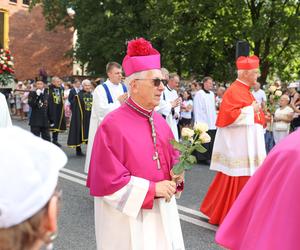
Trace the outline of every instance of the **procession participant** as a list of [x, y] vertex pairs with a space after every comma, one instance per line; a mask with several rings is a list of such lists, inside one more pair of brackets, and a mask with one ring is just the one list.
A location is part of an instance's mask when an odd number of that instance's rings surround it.
[[12, 123], [8, 107], [6, 99], [4, 95], [0, 92], [0, 128], [3, 127], [8, 127], [12, 126]]
[[167, 250], [175, 249], [183, 250], [184, 246], [176, 203], [174, 196], [176, 189], [176, 184], [171, 177], [178, 178], [177, 183], [182, 190], [182, 176], [174, 176], [171, 170], [177, 159], [178, 153], [169, 142], [174, 138], [168, 125], [161, 115], [153, 111], [160, 101], [160, 97], [164, 89], [160, 67], [160, 53], [153, 48], [150, 42], [141, 38], [129, 42], [126, 56], [123, 61], [123, 67], [127, 77], [126, 81], [130, 87], [130, 97], [121, 107], [107, 115], [96, 132], [87, 184], [90, 189], [91, 195], [95, 197], [95, 223], [97, 243], [97, 249], [116, 250], [146, 249]]
[[81, 83], [79, 79], [75, 79], [72, 85], [73, 85], [72, 89], [70, 91], [68, 98], [69, 103], [70, 103], [71, 110], [72, 112], [73, 104], [76, 100], [75, 101], [75, 96], [78, 94], [81, 89]]
[[196, 153], [198, 162], [202, 162], [209, 165], [211, 159], [214, 142], [216, 131], [216, 110], [215, 95], [212, 90], [213, 88], [213, 79], [210, 77], [204, 77], [202, 84], [202, 88], [196, 94], [194, 98], [194, 123], [206, 123], [208, 126], [208, 133], [211, 138], [210, 142], [203, 145], [207, 150], [205, 153]]
[[166, 85], [162, 95], [161, 96], [161, 100], [159, 105], [156, 109], [156, 111], [162, 115], [166, 120], [170, 127], [177, 142], [179, 139], [178, 127], [177, 126], [180, 116], [180, 112], [181, 98], [178, 96], [177, 91], [180, 81], [180, 80], [179, 76], [175, 73], [171, 73], [167, 78], [165, 75], [164, 79], [168, 79], [168, 81]]
[[41, 249], [46, 244], [49, 250], [57, 232], [57, 222], [60, 194], [56, 190], [59, 171], [67, 162], [67, 157], [59, 148], [52, 144], [35, 136], [29, 132], [18, 127], [0, 128], [0, 159], [1, 157], [0, 172], [0, 249], [11, 250], [34, 250]]
[[285, 138], [276, 145], [268, 155], [263, 164], [255, 174], [247, 183], [219, 228], [216, 237], [217, 243], [231, 250], [291, 250], [298, 249], [299, 241], [300, 204], [297, 198], [299, 194], [300, 186], [299, 177], [300, 179], [300, 142], [298, 138], [300, 137], [300, 131], [298, 130]]
[[48, 104], [49, 96], [47, 92], [44, 87], [44, 83], [41, 81], [37, 81], [35, 85], [37, 90], [29, 92], [28, 103], [32, 109], [31, 114], [29, 121], [30, 129], [33, 134], [39, 137], [41, 136], [44, 140], [51, 141], [49, 130], [49, 123], [51, 119], [49, 113], [49, 108]]
[[55, 76], [52, 79], [51, 85], [49, 87], [49, 101], [48, 101], [50, 117], [51, 118], [50, 125], [50, 131], [52, 131], [52, 142], [59, 147], [61, 147], [61, 145], [58, 141], [58, 133], [66, 130], [66, 125], [64, 111], [64, 106], [63, 99], [64, 95], [63, 93], [63, 89], [61, 86], [61, 79]]
[[238, 71], [238, 77], [225, 92], [218, 115], [216, 125], [218, 128], [214, 145], [210, 169], [218, 171], [200, 207], [200, 211], [209, 217], [209, 222], [213, 224], [221, 224], [233, 203], [248, 180], [254, 173], [261, 164], [266, 156], [263, 125], [265, 124], [265, 118], [262, 110], [251, 93], [250, 89], [256, 81], [259, 75], [259, 58], [255, 56], [246, 57], [242, 56], [237, 59], [236, 63]]
[[91, 84], [90, 80], [86, 79], [82, 81], [83, 89], [75, 95], [72, 104], [72, 114], [69, 133], [68, 138], [67, 145], [70, 147], [76, 148], [76, 156], [83, 156], [84, 154], [82, 153], [81, 146], [82, 143], [88, 143], [89, 126], [91, 114], [92, 107], [93, 97], [91, 93]]
[[94, 137], [98, 127], [106, 115], [120, 106], [128, 98], [127, 89], [125, 85], [121, 82], [122, 78], [122, 69], [121, 65], [116, 62], [109, 62], [106, 67], [108, 78], [104, 83], [96, 87], [93, 93], [93, 103], [92, 107], [90, 123], [88, 140], [89, 142], [87, 148], [85, 164], [85, 172], [87, 173], [89, 168], [91, 153], [94, 140]]

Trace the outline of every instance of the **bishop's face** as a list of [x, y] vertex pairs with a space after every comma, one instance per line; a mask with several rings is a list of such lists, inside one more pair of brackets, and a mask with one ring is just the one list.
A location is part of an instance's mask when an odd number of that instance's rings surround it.
[[154, 79], [163, 79], [163, 77], [160, 70], [156, 69], [156, 70], [147, 71], [144, 73], [142, 78], [137, 80], [137, 79], [133, 81], [133, 83], [131, 87], [131, 96], [133, 99], [135, 101], [144, 108], [148, 110], [152, 110], [157, 106], [159, 105], [161, 95], [164, 89], [164, 86], [162, 82], [157, 86], [155, 86]]
[[257, 80], [260, 75], [260, 73], [259, 69], [252, 69], [250, 70], [246, 70], [245, 76], [247, 79], [248, 84], [251, 84], [248, 86], [252, 86], [256, 84]]

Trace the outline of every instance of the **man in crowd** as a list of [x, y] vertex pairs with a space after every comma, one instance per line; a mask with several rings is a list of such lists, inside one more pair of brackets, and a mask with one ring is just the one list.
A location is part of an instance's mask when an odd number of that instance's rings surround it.
[[182, 176], [174, 176], [171, 170], [178, 156], [169, 141], [174, 138], [172, 132], [162, 116], [153, 111], [160, 101], [160, 97], [163, 91], [162, 76], [160, 69], [160, 53], [147, 41], [142, 38], [129, 42], [126, 56], [123, 61], [123, 67], [127, 77], [126, 81], [130, 87], [130, 97], [121, 107], [107, 115], [99, 127], [95, 137], [87, 184], [90, 189], [91, 195], [95, 196], [95, 214], [97, 249], [113, 250], [117, 249], [132, 250], [130, 249], [184, 250], [183, 240], [176, 203], [174, 196], [176, 189], [176, 183], [170, 180], [178, 178], [177, 185], [181, 184], [183, 180]]
[[108, 77], [107, 81], [102, 84], [97, 86], [93, 93], [93, 103], [92, 107], [90, 124], [88, 142], [85, 164], [85, 172], [88, 172], [89, 167], [92, 148], [96, 131], [98, 127], [106, 115], [113, 110], [114, 110], [124, 103], [128, 96], [126, 86], [121, 82], [122, 78], [122, 69], [121, 65], [115, 62], [109, 62], [106, 67], [106, 70]]
[[176, 73], [172, 73], [168, 75], [170, 76], [165, 78], [166, 79], [170, 78], [169, 79], [161, 98], [160, 104], [156, 110], [165, 118], [172, 131], [176, 141], [180, 140], [179, 139], [178, 127], [177, 126], [180, 116], [180, 111], [181, 99], [182, 98], [178, 97], [177, 91], [180, 81], [179, 77]]
[[259, 104], [261, 105], [262, 109], [264, 109], [267, 101], [266, 95], [264, 91], [260, 88], [261, 86], [259, 82], [256, 82], [253, 87], [253, 89], [252, 93], [254, 97], [258, 103]]
[[0, 92], [0, 128], [3, 127], [8, 127], [12, 126], [11, 118], [10, 115], [6, 99], [4, 95]]
[[79, 79], [75, 79], [73, 83], [73, 87], [70, 91], [68, 98], [68, 100], [70, 104], [71, 109], [72, 111], [73, 104], [75, 100], [75, 96], [78, 94], [81, 89], [81, 83]]
[[53, 118], [51, 119], [49, 111], [48, 100], [49, 102], [49, 96], [47, 90], [45, 90], [44, 86], [44, 82], [40, 81], [37, 81], [35, 85], [36, 89], [37, 90], [29, 92], [28, 103], [32, 109], [31, 114], [29, 122], [30, 128], [32, 133], [37, 136], [39, 137], [41, 136], [44, 140], [51, 141], [49, 130], [49, 124], [50, 120], [53, 120]]
[[213, 224], [221, 224], [233, 203], [246, 183], [263, 161], [266, 155], [265, 149], [263, 124], [265, 124], [265, 119], [263, 111], [249, 90], [256, 82], [259, 75], [259, 58], [255, 56], [247, 57], [242, 56], [237, 59], [236, 63], [238, 71], [238, 77], [225, 92], [218, 115], [216, 124], [218, 128], [214, 145], [210, 169], [218, 171], [201, 205], [200, 210], [209, 217], [209, 222]]
[[61, 147], [61, 145], [58, 141], [58, 133], [66, 130], [66, 125], [64, 112], [63, 93], [62, 83], [61, 79], [55, 76], [52, 79], [51, 85], [49, 87], [49, 101], [48, 101], [50, 117], [50, 129], [52, 132], [52, 142], [59, 147]]
[[197, 153], [197, 157], [198, 161], [202, 162], [209, 165], [210, 164], [216, 131], [216, 124], [215, 126], [216, 118], [216, 112], [215, 95], [212, 90], [213, 88], [213, 79], [210, 77], [205, 77], [202, 82], [203, 82], [202, 89], [197, 92], [194, 98], [194, 119], [195, 123], [206, 123], [209, 129], [208, 132], [211, 138], [211, 142], [203, 145], [207, 150], [204, 154]]
[[76, 149], [76, 156], [83, 156], [84, 154], [82, 153], [81, 146], [82, 143], [87, 143], [88, 139], [89, 128], [91, 112], [92, 108], [93, 97], [91, 93], [92, 87], [91, 89], [91, 84], [90, 80], [86, 79], [82, 81], [83, 90], [79, 91], [73, 98], [72, 105], [72, 114], [69, 133], [68, 138], [67, 145]]

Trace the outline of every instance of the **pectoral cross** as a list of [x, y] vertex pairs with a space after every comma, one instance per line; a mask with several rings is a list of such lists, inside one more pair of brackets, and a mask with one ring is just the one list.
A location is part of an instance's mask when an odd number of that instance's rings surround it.
[[157, 163], [157, 169], [161, 169], [160, 163], [159, 159], [158, 152], [156, 151], [152, 158], [155, 162], [156, 159]]

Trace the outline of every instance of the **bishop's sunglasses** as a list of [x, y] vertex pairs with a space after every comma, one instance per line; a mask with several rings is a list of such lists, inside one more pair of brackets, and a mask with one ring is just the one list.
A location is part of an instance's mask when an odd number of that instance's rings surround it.
[[162, 85], [167, 85], [167, 83], [168, 81], [164, 79], [156, 78], [152, 79], [151, 78], [147, 79], [135, 79], [138, 80], [151, 80], [153, 83], [155, 87], [159, 87], [162, 82], [164, 84]]

